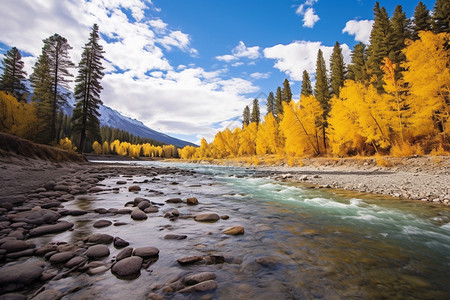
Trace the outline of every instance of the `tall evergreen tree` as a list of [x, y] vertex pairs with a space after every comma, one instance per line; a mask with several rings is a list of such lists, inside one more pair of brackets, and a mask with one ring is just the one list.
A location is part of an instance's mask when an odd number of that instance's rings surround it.
[[302, 76], [302, 80], [301, 95], [308, 96], [312, 95], [313, 93], [312, 85], [311, 82], [310, 77], [307, 71], [305, 70], [304, 69]]
[[346, 73], [344, 59], [341, 46], [337, 41], [334, 46], [332, 54], [330, 60], [330, 67], [331, 75], [330, 77], [332, 94], [338, 96], [339, 96], [339, 91], [342, 86], [343, 88]]
[[432, 29], [434, 33], [439, 33], [446, 32], [448, 33], [450, 29], [450, 5], [448, 0], [436, 0], [433, 11], [432, 18]]
[[283, 114], [282, 95], [282, 91], [281, 87], [277, 87], [277, 91], [276, 92], [274, 105], [275, 117], [277, 121], [281, 121], [280, 120]]
[[251, 113], [250, 122], [251, 123], [255, 122], [257, 124], [261, 123], [260, 122], [260, 110], [259, 106], [258, 99], [254, 99]]
[[391, 32], [391, 28], [390, 21], [388, 14], [385, 8], [380, 6], [378, 2], [376, 2], [373, 10], [374, 12], [374, 22], [370, 36], [370, 45], [368, 49], [368, 67], [371, 75], [375, 77], [374, 85], [379, 92], [384, 91], [383, 87], [384, 83], [382, 79], [383, 73], [381, 69], [382, 61], [385, 57], [388, 57], [391, 46], [388, 38]]
[[292, 94], [289, 82], [286, 78], [283, 83], [282, 96], [282, 101], [289, 103], [292, 99]]
[[365, 82], [368, 78], [366, 67], [367, 61], [367, 55], [366, 46], [361, 42], [356, 44], [353, 49], [351, 55], [351, 63], [348, 67], [348, 73], [347, 77], [352, 80], [360, 82]]
[[323, 110], [323, 123], [321, 125], [323, 132], [323, 141], [324, 149], [326, 149], [326, 137], [327, 119], [330, 108], [330, 104], [329, 101], [331, 97], [330, 92], [329, 79], [328, 81], [326, 66], [322, 51], [319, 49], [318, 51], [316, 67], [316, 82], [314, 91], [314, 95], [318, 102], [320, 103]]
[[41, 55], [38, 58], [33, 68], [33, 72], [30, 76], [30, 81], [33, 88], [33, 94], [31, 100], [37, 102], [36, 109], [40, 123], [36, 140], [37, 142], [49, 144], [52, 140], [51, 134], [52, 129], [55, 125], [53, 116], [54, 98], [52, 85], [53, 81], [50, 71], [50, 60], [47, 54], [43, 51]]
[[419, 38], [418, 35], [419, 31], [427, 31], [431, 30], [431, 18], [430, 13], [425, 4], [421, 1], [420, 1], [415, 8], [414, 17], [412, 29], [413, 29], [412, 37], [415, 41]]
[[22, 61], [22, 57], [19, 51], [15, 46], [6, 52], [2, 62], [3, 66], [0, 66], [0, 69], [3, 69], [3, 73], [0, 77], [0, 90], [4, 91], [9, 92], [15, 97], [19, 100], [25, 100], [27, 99], [22, 99], [27, 90], [24, 84], [26, 78], [24, 77], [28, 74], [23, 70], [24, 66], [24, 62]]
[[66, 78], [74, 76], [67, 70], [75, 65], [71, 62], [68, 51], [73, 48], [69, 44], [66, 38], [63, 37], [58, 34], [54, 34], [43, 41], [44, 43], [43, 51], [49, 58], [50, 73], [52, 78], [53, 100], [52, 105], [53, 103], [51, 118], [52, 126], [50, 136], [51, 136], [51, 140], [56, 142], [57, 138], [56, 132], [57, 118], [57, 113], [61, 105], [62, 105], [66, 102], [70, 92], [64, 90], [64, 89], [69, 90], [68, 82], [72, 81]]
[[398, 67], [395, 70], [395, 76], [398, 80], [401, 76], [401, 72], [405, 70], [401, 67], [402, 63], [406, 60], [406, 58], [402, 51], [405, 47], [405, 40], [411, 38], [409, 30], [409, 19], [407, 19], [406, 15], [403, 11], [401, 5], [397, 5], [395, 9], [394, 13], [391, 19], [391, 31], [388, 37], [390, 42], [391, 46], [388, 58]]
[[248, 126], [250, 123], [250, 110], [248, 105], [244, 108], [243, 115], [243, 127], [246, 126]]
[[275, 110], [274, 112], [275, 104], [275, 100], [273, 92], [270, 92], [267, 99], [267, 114], [270, 114], [275, 115]]
[[74, 131], [80, 134], [80, 139], [78, 152], [82, 153], [86, 143], [87, 135], [94, 140], [99, 140], [100, 136], [99, 108], [102, 103], [100, 96], [102, 88], [100, 82], [104, 75], [102, 66], [103, 54], [103, 48], [99, 43], [100, 38], [98, 25], [94, 23], [89, 39], [84, 48], [81, 60], [78, 67], [78, 74], [75, 81], [77, 82], [74, 95], [77, 102], [74, 110], [72, 119]]

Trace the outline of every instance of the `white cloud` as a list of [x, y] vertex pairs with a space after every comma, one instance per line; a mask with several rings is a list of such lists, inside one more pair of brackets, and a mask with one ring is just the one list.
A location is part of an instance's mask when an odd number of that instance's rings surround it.
[[311, 7], [309, 8], [308, 8], [304, 14], [303, 21], [303, 26], [306, 27], [310, 28], [314, 27], [315, 23], [320, 20], [319, 16], [315, 14], [315, 12], [313, 8]]
[[244, 63], [242, 62], [237, 62], [235, 63], [234, 63], [230, 66], [236, 67], [244, 65]]
[[[297, 41], [287, 45], [279, 44], [273, 47], [265, 48], [263, 52], [266, 58], [277, 60], [273, 66], [283, 72], [293, 80], [298, 81], [302, 81], [302, 74], [305, 69], [310, 74], [315, 73], [318, 49], [321, 49], [324, 55], [325, 62], [329, 71], [329, 60], [333, 50], [333, 46], [323, 46], [321, 42]], [[343, 44], [341, 45], [343, 52], [344, 60], [347, 64], [350, 60], [350, 55], [351, 51], [347, 44]]]
[[349, 35], [353, 35], [355, 36], [355, 40], [358, 41], [362, 42], [366, 44], [369, 44], [370, 36], [374, 21], [372, 20], [351, 20], [346, 23], [345, 27], [342, 31], [342, 33], [348, 33]]
[[256, 72], [249, 75], [251, 76], [251, 77], [255, 79], [266, 79], [270, 77], [271, 73], [270, 72], [264, 73]]
[[238, 45], [234, 48], [232, 50], [232, 54], [224, 55], [220, 56], [216, 56], [216, 59], [222, 61], [229, 62], [240, 59], [241, 58], [256, 59], [260, 57], [259, 46], [250, 47], [246, 47], [243, 41], [240, 41]]

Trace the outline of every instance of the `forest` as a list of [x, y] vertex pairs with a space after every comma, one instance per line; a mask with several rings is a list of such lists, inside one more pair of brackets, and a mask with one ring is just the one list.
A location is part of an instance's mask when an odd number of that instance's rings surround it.
[[217, 133], [210, 144], [203, 138], [199, 148], [188, 146], [180, 150], [180, 157], [184, 159], [213, 159], [246, 157], [251, 159], [263, 156], [293, 158], [324, 156], [334, 157], [383, 155], [402, 156], [431, 154], [448, 155], [450, 151], [450, 59], [449, 6], [438, 0], [431, 14], [423, 3], [419, 2], [411, 19], [407, 18], [399, 4], [391, 16], [377, 1], [374, 7], [374, 21], [368, 46], [362, 43], [355, 45], [351, 54], [351, 63], [346, 67], [339, 41], [335, 44], [330, 60], [330, 71], [327, 70], [322, 51], [318, 50], [314, 89], [308, 72], [304, 71], [299, 101], [293, 100], [288, 79], [267, 97], [267, 110], [264, 119], [260, 121], [260, 111], [258, 98], [253, 101], [252, 109], [248, 106], [243, 110], [243, 128], [226, 129]]

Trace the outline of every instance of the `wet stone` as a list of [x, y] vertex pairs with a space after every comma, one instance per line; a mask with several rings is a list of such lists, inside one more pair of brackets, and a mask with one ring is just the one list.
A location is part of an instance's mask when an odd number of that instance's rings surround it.
[[116, 261], [119, 261], [123, 259], [131, 256], [133, 252], [133, 248], [131, 247], [126, 247], [119, 252], [116, 257]]
[[30, 231], [29, 235], [33, 237], [51, 233], [57, 233], [65, 231], [72, 228], [74, 224], [69, 222], [63, 221], [53, 225], [43, 225], [36, 228]]
[[121, 277], [124, 277], [134, 275], [139, 273], [143, 262], [142, 258], [138, 256], [131, 256], [133, 257], [128, 257], [121, 260], [114, 264], [112, 268], [112, 272], [117, 275]]
[[49, 261], [56, 264], [65, 262], [69, 261], [73, 256], [74, 258], [74, 253], [71, 251], [67, 251], [69, 252], [65, 252], [57, 253], [53, 255], [49, 258]]
[[76, 256], [70, 259], [70, 260], [66, 262], [65, 267], [70, 268], [72, 268], [86, 261], [86, 258], [80, 256]]
[[140, 247], [142, 248], [137, 248], [133, 251], [133, 255], [138, 256], [144, 258], [153, 257], [158, 255], [159, 253], [159, 249], [155, 247]]
[[183, 293], [200, 292], [204, 292], [213, 290], [217, 289], [217, 285], [215, 281], [213, 280], [208, 280], [189, 287], [187, 287], [179, 291], [179, 293]]
[[202, 260], [203, 260], [203, 257], [201, 256], [187, 256], [189, 257], [185, 257], [178, 259], [177, 258], [177, 262], [182, 265], [184, 265], [193, 264]]
[[27, 242], [19, 240], [9, 240], [5, 242], [0, 246], [0, 249], [5, 249], [7, 253], [15, 252], [24, 250], [30, 248], [30, 244]]
[[173, 240], [182, 240], [187, 238], [187, 235], [182, 235], [172, 234], [168, 234], [164, 236], [164, 239]]
[[125, 247], [129, 245], [129, 242], [126, 241], [119, 237], [115, 237], [113, 242], [115, 247], [120, 248]]
[[148, 217], [143, 211], [138, 208], [136, 208], [132, 211], [131, 216], [131, 218], [135, 220], [146, 220]]
[[16, 283], [29, 284], [34, 280], [40, 277], [43, 271], [44, 271], [45, 263], [36, 259], [35, 261], [30, 261], [6, 267], [0, 268], [0, 285], [12, 283]]
[[194, 217], [195, 221], [202, 222], [215, 222], [219, 220], [220, 218], [217, 214], [213, 213], [208, 213], [204, 214], [201, 214]]
[[224, 234], [231, 235], [240, 235], [244, 234], [244, 227], [240, 226], [233, 226], [223, 231]]
[[36, 300], [58, 300], [62, 298], [63, 297], [63, 293], [57, 290], [52, 289], [48, 289], [43, 291], [31, 299]]
[[194, 285], [204, 281], [213, 280], [217, 277], [216, 276], [214, 273], [210, 272], [205, 272], [201, 273], [188, 276], [183, 280], [186, 285]]
[[169, 199], [165, 201], [166, 203], [175, 204], [181, 203], [183, 202], [181, 198], [173, 198]]
[[197, 199], [198, 198], [192, 197], [194, 198], [187, 198], [186, 202], [188, 206], [189, 205], [197, 205], [199, 203]]
[[86, 256], [92, 259], [99, 258], [107, 256], [109, 256], [110, 252], [108, 246], [104, 245], [95, 245], [90, 247], [89, 247], [85, 253]]
[[93, 227], [98, 228], [107, 227], [111, 225], [112, 223], [111, 221], [107, 220], [100, 220], [96, 221], [93, 225]]
[[98, 267], [89, 269], [88, 274], [90, 275], [94, 275], [103, 273], [109, 270], [111, 268], [107, 266], [100, 266]]
[[155, 213], [159, 211], [158, 207], [154, 206], [149, 206], [151, 207], [147, 207], [144, 211], [146, 213]]
[[106, 234], [94, 234], [88, 238], [87, 242], [97, 244], [110, 244], [112, 241], [113, 243], [113, 236]]
[[141, 191], [141, 187], [137, 185], [131, 185], [133, 186], [129, 186], [128, 189], [129, 192], [136, 192]]

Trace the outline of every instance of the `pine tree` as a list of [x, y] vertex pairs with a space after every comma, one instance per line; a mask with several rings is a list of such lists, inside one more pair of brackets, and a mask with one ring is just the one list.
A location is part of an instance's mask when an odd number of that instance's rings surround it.
[[413, 25], [412, 27], [413, 31], [412, 36], [413, 40], [417, 40], [419, 38], [418, 35], [419, 31], [427, 31], [431, 30], [431, 17], [429, 11], [426, 6], [422, 1], [420, 1], [415, 8]]
[[432, 16], [432, 29], [434, 33], [440, 33], [444, 32], [448, 33], [450, 29], [450, 5], [448, 1], [449, 0], [436, 0]]
[[51, 141], [56, 141], [56, 129], [57, 113], [60, 106], [66, 103], [69, 92], [64, 92], [64, 89], [69, 89], [68, 83], [71, 81], [66, 77], [72, 77], [68, 70], [69, 68], [73, 68], [74, 64], [70, 60], [68, 51], [73, 48], [68, 43], [67, 39], [57, 34], [55, 34], [44, 40], [44, 46], [42, 51], [48, 56], [49, 60], [50, 73], [52, 78], [53, 100], [52, 104], [51, 119], [52, 124], [50, 136], [51, 136]]
[[259, 106], [258, 99], [254, 99], [253, 102], [252, 110], [250, 119], [250, 123], [254, 123], [259, 124], [260, 122], [260, 110]]
[[318, 51], [316, 67], [316, 82], [314, 91], [314, 95], [318, 102], [320, 103], [323, 110], [323, 122], [322, 126], [323, 134], [323, 142], [324, 148], [326, 151], [326, 136], [327, 118], [330, 107], [329, 101], [331, 97], [330, 96], [330, 90], [329, 81], [327, 77], [327, 72], [325, 62], [323, 55], [323, 52], [319, 49]]
[[308, 72], [305, 70], [304, 69], [302, 76], [302, 80], [301, 95], [308, 96], [312, 95], [313, 93], [313, 92], [311, 81]]
[[274, 111], [275, 105], [275, 100], [273, 92], [270, 92], [268, 97], [267, 100], [267, 114], [271, 113], [273, 114], [276, 112]]
[[3, 69], [3, 73], [0, 77], [0, 90], [4, 91], [9, 92], [15, 97], [21, 101], [27, 90], [23, 82], [26, 78], [27, 73], [23, 70], [24, 66], [24, 62], [22, 61], [22, 57], [19, 51], [15, 46], [6, 52], [2, 61], [3, 67], [0, 67], [0, 69]]
[[33, 68], [33, 72], [30, 77], [31, 85], [33, 89], [33, 94], [31, 100], [37, 102], [37, 117], [39, 118], [40, 122], [38, 130], [37, 142], [49, 144], [52, 140], [51, 133], [52, 129], [55, 125], [53, 116], [54, 100], [52, 84], [53, 80], [50, 71], [50, 60], [47, 54], [43, 51], [36, 62]]
[[275, 94], [274, 111], [275, 112], [274, 116], [278, 122], [282, 117], [283, 113], [282, 96], [282, 92], [281, 87], [277, 87], [276, 96]]
[[289, 82], [286, 78], [283, 83], [282, 96], [282, 101], [288, 103], [292, 100], [292, 94]]
[[388, 57], [391, 46], [388, 38], [391, 32], [391, 27], [389, 17], [387, 12], [384, 7], [380, 7], [378, 2], [376, 2], [374, 8], [374, 22], [370, 36], [370, 45], [368, 51], [368, 66], [372, 75], [375, 76], [373, 84], [379, 92], [383, 92], [383, 84], [384, 84], [382, 79], [383, 73], [381, 69], [382, 61], [385, 57]]
[[250, 123], [250, 110], [248, 105], [244, 108], [243, 115], [243, 129], [246, 125], [247, 127]]
[[332, 54], [330, 59], [331, 83], [332, 94], [338, 96], [339, 96], [339, 92], [340, 88], [344, 85], [345, 75], [345, 67], [344, 58], [342, 53], [342, 49], [339, 43], [340, 42], [336, 42], [334, 46]]
[[102, 88], [100, 82], [104, 75], [102, 66], [103, 52], [103, 48], [99, 43], [100, 37], [98, 32], [99, 30], [97, 24], [94, 24], [87, 44], [85, 45], [81, 60], [78, 67], [79, 71], [75, 81], [77, 82], [74, 95], [77, 102], [73, 114], [72, 121], [74, 125], [74, 131], [80, 133], [80, 139], [78, 151], [82, 153], [86, 143], [87, 136], [95, 140], [100, 139], [100, 134], [99, 119], [100, 113], [98, 112], [99, 108], [102, 103], [100, 96]]
[[356, 44], [353, 49], [351, 55], [351, 63], [348, 67], [348, 78], [355, 81], [362, 82], [366, 81], [368, 78], [366, 67], [367, 61], [367, 56], [366, 47], [362, 42]]
[[402, 51], [405, 47], [405, 40], [411, 38], [408, 28], [409, 26], [409, 19], [406, 18], [406, 15], [403, 11], [401, 5], [397, 5], [395, 9], [394, 13], [391, 19], [391, 31], [388, 37], [391, 46], [388, 58], [396, 65], [395, 72], [395, 79], [397, 80], [401, 77], [401, 73], [404, 69], [400, 65], [405, 62], [406, 58]]

